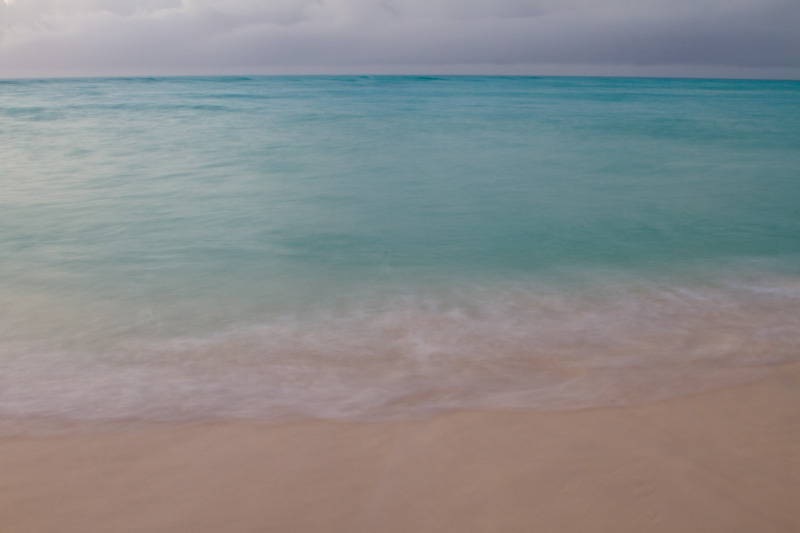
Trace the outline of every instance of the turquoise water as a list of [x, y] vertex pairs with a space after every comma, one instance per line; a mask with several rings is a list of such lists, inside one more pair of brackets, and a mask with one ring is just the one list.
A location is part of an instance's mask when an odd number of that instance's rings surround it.
[[112, 421], [305, 416], [381, 419], [467, 407], [560, 409], [648, 401], [753, 378], [773, 364], [800, 360], [800, 82], [757, 81], [491, 77], [220, 77], [216, 78], [0, 80], [0, 418]]

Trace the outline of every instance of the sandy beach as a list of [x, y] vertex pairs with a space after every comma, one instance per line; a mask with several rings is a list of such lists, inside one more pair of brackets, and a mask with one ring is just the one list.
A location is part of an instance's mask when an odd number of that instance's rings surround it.
[[800, 532], [800, 365], [777, 367], [759, 382], [644, 406], [564, 412], [456, 412], [427, 419], [394, 423], [353, 423], [312, 421], [266, 425], [224, 422], [174, 427], [157, 427], [38, 437], [7, 437], [0, 439], [0, 529], [4, 532], [198, 532], [333, 531], [350, 532], [619, 531]]

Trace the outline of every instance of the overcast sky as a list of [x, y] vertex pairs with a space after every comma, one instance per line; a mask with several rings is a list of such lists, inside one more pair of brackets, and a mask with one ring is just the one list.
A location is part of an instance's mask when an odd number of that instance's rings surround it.
[[113, 75], [332, 73], [450, 73], [689, 76], [787, 78], [800, 79], [800, 0], [0, 0], [0, 77]]

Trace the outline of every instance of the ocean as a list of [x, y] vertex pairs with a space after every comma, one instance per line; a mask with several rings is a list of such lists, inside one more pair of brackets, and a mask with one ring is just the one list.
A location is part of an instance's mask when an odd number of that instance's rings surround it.
[[575, 409], [651, 402], [756, 379], [775, 365], [800, 361], [800, 82], [778, 81], [524, 77], [299, 76], [4, 80], [0, 86], [0, 428], [11, 433], [34, 427], [237, 419], [268, 420], [307, 418], [358, 420], [406, 419], [454, 409]]

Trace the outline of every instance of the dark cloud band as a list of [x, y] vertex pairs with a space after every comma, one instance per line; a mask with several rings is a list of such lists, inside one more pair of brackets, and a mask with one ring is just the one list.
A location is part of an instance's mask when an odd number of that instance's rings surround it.
[[78, 0], [7, 0], [0, 4], [0, 75], [48, 75], [245, 72], [259, 73], [374, 70], [384, 72], [409, 70], [476, 71], [518, 70], [527, 74], [543, 68], [557, 71], [571, 65], [576, 72], [644, 72], [667, 75], [709, 69], [800, 76], [800, 2], [755, 0], [723, 3], [716, 0], [678, 1], [650, 0], [636, 3], [616, 2], [499, 0], [494, 2], [435, 0], [270, 0]]

